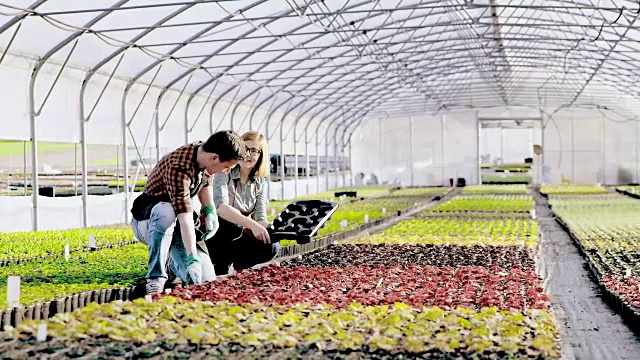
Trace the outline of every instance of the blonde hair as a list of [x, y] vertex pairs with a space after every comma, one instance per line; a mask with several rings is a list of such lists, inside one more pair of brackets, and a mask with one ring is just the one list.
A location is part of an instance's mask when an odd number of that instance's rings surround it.
[[269, 175], [268, 154], [268, 147], [266, 139], [264, 135], [257, 131], [247, 131], [242, 136], [243, 141], [254, 141], [258, 142], [259, 148], [261, 151], [260, 156], [256, 164], [250, 173], [250, 177], [261, 178], [265, 178]]

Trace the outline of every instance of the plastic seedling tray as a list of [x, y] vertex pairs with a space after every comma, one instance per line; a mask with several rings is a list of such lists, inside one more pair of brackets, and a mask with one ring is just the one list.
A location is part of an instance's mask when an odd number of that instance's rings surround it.
[[268, 229], [272, 243], [285, 239], [294, 240], [299, 244], [309, 243], [312, 239], [333, 215], [339, 206], [339, 203], [317, 200], [301, 200], [290, 203], [274, 220]]
[[353, 197], [353, 198], [357, 197], [357, 191], [342, 191], [338, 192], [334, 192], [334, 196], [337, 198], [338, 198], [344, 195], [344, 196], [349, 197]]

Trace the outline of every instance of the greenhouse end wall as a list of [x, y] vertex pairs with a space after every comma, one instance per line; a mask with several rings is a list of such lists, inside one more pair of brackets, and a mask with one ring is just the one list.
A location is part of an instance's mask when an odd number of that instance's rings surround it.
[[[353, 174], [364, 173], [368, 180], [373, 173], [382, 182], [419, 186], [448, 186], [450, 179], [464, 178], [468, 184], [479, 183], [478, 115], [473, 111], [454, 112], [445, 112], [434, 115], [419, 115], [403, 117], [384, 117], [366, 120], [352, 137], [352, 152]], [[599, 109], [588, 106], [578, 106], [562, 110], [550, 109], [541, 112], [532, 108], [536, 114], [541, 114], [541, 122], [534, 127], [533, 143], [543, 145], [542, 173], [538, 175], [538, 161], [531, 148], [531, 155], [534, 159], [533, 179], [539, 179], [544, 184], [597, 184], [617, 185], [640, 182], [640, 123], [634, 119], [627, 118], [614, 111]]]
[[477, 183], [479, 170], [478, 155], [478, 120], [474, 111], [459, 111], [428, 115], [417, 115], [413, 116], [370, 119], [364, 122], [352, 137], [352, 168], [354, 174], [364, 173], [368, 180], [373, 173], [381, 182], [394, 183], [404, 186], [449, 186], [451, 179], [464, 178], [467, 183]]
[[598, 183], [612, 185], [635, 183], [640, 182], [639, 171], [639, 160], [640, 150], [638, 142], [639, 130], [638, 122], [633, 119], [625, 118], [613, 111], [594, 109], [573, 108], [559, 111], [552, 116], [544, 115], [545, 128], [543, 133], [544, 153], [543, 157], [545, 182], [557, 184], [563, 183], [590, 184]]

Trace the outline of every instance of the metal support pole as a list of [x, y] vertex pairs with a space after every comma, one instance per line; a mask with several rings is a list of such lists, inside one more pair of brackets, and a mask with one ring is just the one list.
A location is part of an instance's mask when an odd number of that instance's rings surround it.
[[319, 137], [319, 133], [320, 132], [316, 131], [316, 181], [316, 193], [320, 193], [320, 178], [321, 174], [320, 161], [320, 154]]
[[477, 143], [476, 152], [476, 160], [477, 164], [476, 168], [477, 178], [477, 182], [478, 184], [482, 184], [481, 168], [481, 161], [480, 157], [481, 151], [480, 147], [481, 145], [481, 122], [478, 115], [478, 111], [476, 111], [476, 133], [477, 131], [476, 138]]
[[86, 131], [86, 121], [82, 118], [80, 124], [81, 148], [81, 161], [82, 171], [81, 175], [82, 177], [82, 199], [83, 207], [82, 212], [83, 228], [86, 228], [88, 225], [88, 182], [87, 175], [88, 169], [87, 154]]
[[501, 162], [503, 166], [505, 164], [504, 151], [504, 143], [505, 133], [504, 135], [505, 129], [503, 128], [501, 128], [501, 138], [500, 136], [501, 142], [501, 154], [500, 152]]
[[159, 161], [160, 157], [160, 133], [161, 129], [160, 128], [159, 113], [157, 107], [154, 113], [155, 130], [156, 154], [156, 163]]
[[32, 159], [32, 207], [33, 211], [32, 216], [32, 230], [37, 231], [39, 226], [38, 211], [38, 143], [35, 104], [35, 83], [38, 67], [35, 67], [30, 80], [29, 99], [28, 97], [30, 111], [29, 112], [30, 123]]
[[27, 143], [25, 140], [23, 143], [23, 166], [24, 186], [24, 196], [28, 196], [27, 187]]
[[[606, 124], [607, 120], [606, 116], [602, 116], [602, 124], [601, 139], [602, 164], [601, 164], [603, 171], [603, 175], [602, 184], [606, 184], [607, 180], [606, 173], [607, 164], [606, 159]], [[636, 179], [637, 177], [637, 165], [636, 167]], [[636, 148], [636, 157], [637, 155], [637, 146]], [[636, 137], [637, 135], [637, 130], [636, 132]]]
[[383, 176], [384, 160], [384, 142], [382, 124], [382, 119], [380, 118], [378, 119], [379, 127], [379, 145], [380, 155], [379, 159], [380, 163], [380, 175], [379, 179], [381, 185]]
[[310, 193], [310, 161], [309, 148], [308, 133], [309, 132], [305, 131], [305, 158], [306, 164], [305, 168], [306, 174], [306, 195], [308, 196]]
[[[324, 136], [325, 142], [325, 153], [326, 165], [325, 182], [326, 188], [325, 186], [325, 191], [329, 191], [329, 177], [330, 167], [329, 146], [329, 137], [330, 136], [326, 135]], [[328, 133], [329, 129], [327, 129]]]
[[185, 107], [184, 129], [184, 144], [188, 144], [189, 142], [189, 133], [188, 114], [188, 107]]
[[[633, 137], [636, 139], [636, 176], [633, 182], [637, 183], [638, 181], [638, 119], [635, 119], [636, 123], [636, 136]], [[606, 184], [606, 180], [602, 182]], [[605, 119], [605, 123], [606, 125], [606, 121]]]
[[284, 134], [283, 127], [284, 129], [282, 122], [280, 124], [280, 149], [281, 157], [280, 155], [281, 164], [280, 169], [281, 181], [281, 200], [285, 200], [284, 191], [284, 183], [286, 174], [285, 169], [285, 161], [286, 159], [284, 151]]
[[443, 186], [446, 186], [445, 165], [445, 120], [444, 113], [442, 113], [441, 116], [441, 164], [442, 182]]
[[411, 178], [410, 179], [410, 186], [414, 186], [414, 161], [413, 130], [413, 118], [411, 115], [409, 118], [409, 132], [410, 140], [409, 138], [410, 146], [410, 164], [411, 168], [410, 173]]
[[574, 183], [576, 182], [575, 175], [575, 142], [574, 121], [574, 117], [572, 113], [571, 118], [571, 182]]
[[294, 197], [297, 198], [298, 196], [298, 169], [299, 163], [298, 159], [297, 144], [298, 141], [296, 137], [296, 132], [294, 127], [293, 139], [294, 141], [294, 169], [295, 167], [294, 174]]
[[121, 121], [122, 131], [123, 167], [123, 178], [124, 184], [123, 189], [125, 194], [124, 199], [124, 219], [125, 223], [129, 223], [129, 172], [128, 166], [129, 160], [128, 153], [127, 130], [128, 127], [126, 115], [126, 101], [127, 95], [130, 90], [132, 84], [130, 82], [125, 89], [123, 94], [121, 107], [122, 117]]
[[[333, 137], [333, 156], [336, 160], [336, 164], [338, 168], [338, 170], [335, 177], [336, 179], [335, 183], [336, 185], [334, 189], [336, 189], [340, 187], [338, 183], [338, 173], [342, 173], [345, 171], [342, 167], [341, 153], [338, 149], [338, 130], [339, 126], [336, 126], [336, 131], [334, 136]], [[342, 184], [344, 187], [344, 180], [343, 178]]]
[[74, 184], [75, 196], [79, 195], [78, 194], [77, 179], [77, 143], [74, 143]]
[[120, 192], [119, 180], [120, 166], [120, 162], [119, 145], [116, 145], [116, 193], [119, 194]]
[[354, 185], [354, 180], [352, 164], [352, 144], [351, 142], [352, 136], [349, 136], [348, 144], [349, 148], [349, 156], [348, 160], [350, 177], [350, 186], [353, 187]]

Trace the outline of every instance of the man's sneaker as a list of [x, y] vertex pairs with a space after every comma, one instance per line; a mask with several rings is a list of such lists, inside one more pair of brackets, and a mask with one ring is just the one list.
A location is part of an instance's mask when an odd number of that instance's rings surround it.
[[164, 289], [164, 286], [165, 282], [161, 280], [157, 280], [153, 279], [154, 280], [147, 280], [146, 285], [146, 295], [150, 295], [162, 293]]

